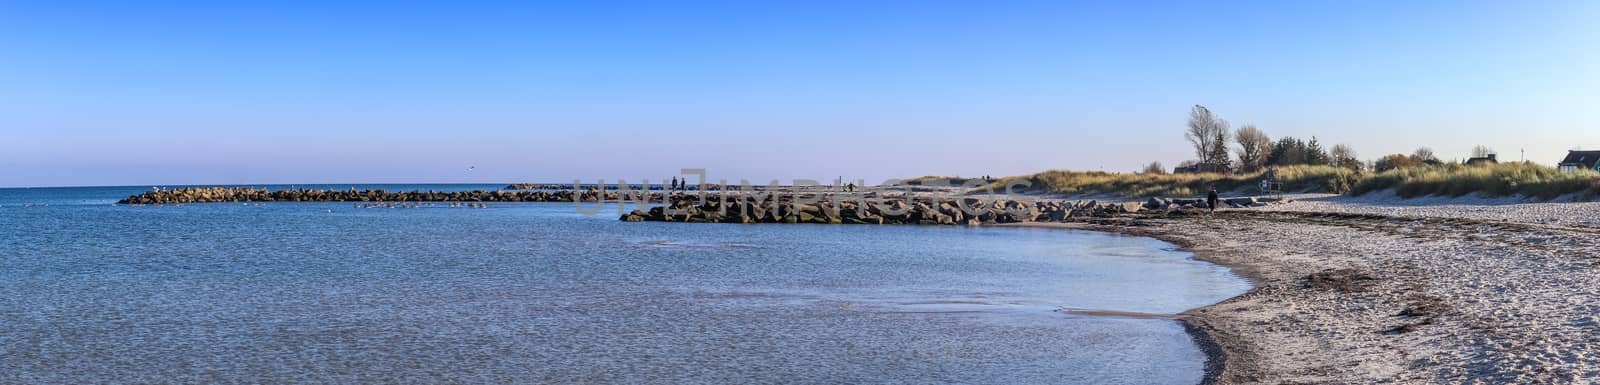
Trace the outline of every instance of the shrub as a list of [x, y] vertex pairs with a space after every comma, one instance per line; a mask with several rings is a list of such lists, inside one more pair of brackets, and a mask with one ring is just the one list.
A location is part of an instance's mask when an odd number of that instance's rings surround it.
[[1142, 169], [1141, 173], [1150, 174], [1166, 174], [1167, 172], [1164, 166], [1159, 162], [1153, 162], [1148, 164]]

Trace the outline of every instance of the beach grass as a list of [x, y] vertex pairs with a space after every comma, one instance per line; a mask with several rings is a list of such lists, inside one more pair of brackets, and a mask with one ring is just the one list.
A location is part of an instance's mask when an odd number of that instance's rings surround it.
[[1428, 196], [1459, 197], [1474, 194], [1491, 197], [1523, 196], [1544, 199], [1551, 199], [1571, 194], [1579, 194], [1589, 198], [1600, 194], [1600, 174], [1592, 171], [1563, 172], [1551, 167], [1527, 163], [1503, 163], [1484, 165], [1468, 165], [1450, 164], [1396, 169], [1363, 177], [1352, 189], [1352, 196], [1392, 189], [1396, 195], [1405, 198]]
[[[1001, 178], [989, 186], [999, 191], [1012, 182], [1027, 181], [1027, 191], [1074, 195], [1106, 195], [1126, 197], [1163, 197], [1192, 196], [1203, 194], [1214, 185], [1219, 191], [1252, 194], [1259, 193], [1259, 182], [1264, 179], [1264, 173], [1255, 173], [1228, 175], [1212, 173], [1174, 174], [1132, 173], [1115, 173], [1092, 171], [1051, 170], [1030, 175]], [[1362, 173], [1350, 169], [1328, 166], [1287, 166], [1276, 169], [1277, 179], [1285, 192], [1313, 192], [1344, 193], [1350, 191], [1360, 179]]]
[[[1552, 167], [1528, 163], [1503, 163], [1480, 165], [1445, 164], [1403, 168], [1377, 173], [1330, 166], [1289, 166], [1276, 168], [1276, 176], [1284, 193], [1326, 193], [1359, 195], [1388, 190], [1403, 198], [1430, 196], [1458, 197], [1475, 194], [1487, 197], [1524, 196], [1548, 200], [1572, 194], [1585, 198], [1600, 196], [1600, 173], [1590, 171], [1562, 172]], [[1028, 186], [1020, 191], [1070, 195], [1136, 197], [1176, 197], [1202, 195], [1212, 186], [1225, 193], [1260, 194], [1259, 184], [1265, 177], [1264, 173], [1254, 173], [1229, 175], [1209, 173], [1169, 174], [1052, 170], [1034, 174], [1000, 178], [980, 189], [1004, 192], [1004, 186], [1024, 181]], [[920, 182], [948, 180], [958, 185], [965, 180], [956, 178], [922, 177], [913, 180]]]

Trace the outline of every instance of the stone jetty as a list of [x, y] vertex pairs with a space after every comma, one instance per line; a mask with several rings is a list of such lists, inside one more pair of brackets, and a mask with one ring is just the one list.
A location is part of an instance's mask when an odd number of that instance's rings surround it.
[[[1033, 222], [1094, 222], [1118, 218], [1138, 218], [1199, 215], [1205, 206], [1199, 199], [1154, 199], [1144, 202], [1118, 202], [1047, 200], [1023, 200], [964, 197], [878, 197], [873, 192], [859, 195], [839, 194], [817, 194], [799, 199], [784, 196], [732, 195], [707, 194], [704, 198], [691, 194], [671, 196], [670, 203], [645, 209], [637, 209], [620, 216], [619, 220], [634, 222], [651, 221], [721, 223], [774, 223], [976, 225]], [[1235, 200], [1225, 203], [1233, 207], [1261, 204], [1252, 200]]]
[[[401, 191], [371, 190], [293, 189], [271, 190], [259, 188], [233, 187], [196, 187], [148, 191], [120, 200], [118, 204], [165, 204], [243, 202], [576, 202], [618, 201], [624, 197], [616, 191], [582, 190], [532, 191], [487, 191], [481, 190], [448, 192], [434, 191]], [[659, 192], [650, 194], [653, 201], [664, 202], [667, 196]]]
[[[568, 190], [573, 189], [575, 185], [571, 184], [547, 184], [525, 183], [514, 183], [508, 185], [503, 188], [505, 190]], [[724, 189], [723, 185], [711, 183], [691, 185], [685, 188], [681, 188], [680, 191], [720, 191]], [[630, 188], [634, 190], [647, 190], [644, 184], [629, 184]], [[619, 190], [616, 184], [605, 185], [605, 189], [614, 190]], [[650, 189], [657, 190], [668, 189], [659, 184]], [[597, 185], [577, 185], [580, 187], [591, 188]], [[758, 186], [749, 189], [765, 189]]]
[[[878, 192], [786, 191], [697, 193], [693, 192], [649, 192], [638, 190], [613, 191], [593, 189], [574, 190], [418, 191], [295, 189], [274, 190], [243, 187], [193, 187], [148, 191], [123, 199], [118, 204], [143, 205], [240, 202], [359, 202], [382, 203], [427, 202], [580, 202], [580, 209], [590, 213], [600, 212], [615, 203], [619, 213], [631, 206], [638, 208], [620, 215], [619, 220], [632, 222], [653, 221], [672, 222], [969, 225], [1033, 222], [1096, 222], [1114, 218], [1125, 219], [1197, 215], [1206, 207], [1200, 199], [1152, 199], [1142, 202], [1073, 201], [1049, 199], [1020, 200], [998, 197], [885, 194]], [[1232, 198], [1221, 201], [1227, 208], [1263, 205], [1254, 198]]]
[[570, 189], [572, 185], [541, 184], [527, 183], [514, 183], [502, 188], [505, 190], [557, 190]]

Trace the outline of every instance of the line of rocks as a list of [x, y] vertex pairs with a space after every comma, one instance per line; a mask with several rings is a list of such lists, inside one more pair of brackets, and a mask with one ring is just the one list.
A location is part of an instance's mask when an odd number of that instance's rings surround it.
[[669, 204], [629, 212], [620, 216], [619, 220], [633, 222], [653, 221], [715, 223], [788, 223], [855, 224], [976, 225], [1033, 222], [1059, 222], [1090, 221], [1120, 217], [1141, 218], [1198, 215], [1203, 211], [1194, 200], [1153, 200], [1149, 202], [1117, 202], [1045, 200], [1029, 201], [1000, 199], [917, 197], [908, 201], [905, 197], [878, 198], [869, 193], [858, 197], [837, 197], [827, 194], [802, 202], [791, 199], [767, 197], [759, 199], [753, 196], [708, 194], [704, 199], [691, 195], [674, 196]]
[[570, 189], [573, 185], [544, 184], [524, 183], [514, 183], [502, 188], [505, 190], [557, 190]]
[[[188, 188], [149, 191], [120, 200], [119, 204], [169, 204], [237, 202], [569, 202], [580, 201], [584, 202], [615, 201], [622, 199], [623, 195], [616, 192], [602, 192], [592, 189], [584, 190], [528, 191], [486, 191], [482, 190], [446, 192], [438, 191], [389, 191], [381, 189], [371, 190], [293, 189], [275, 190], [241, 187], [194, 187]], [[652, 201], [665, 202], [667, 194], [657, 192], [650, 195]]]
[[[524, 183], [512, 183], [503, 188], [505, 190], [571, 190], [575, 186], [572, 184], [546, 184]], [[723, 189], [722, 185], [708, 183], [691, 187], [681, 188], [681, 191], [699, 190], [708, 191], [719, 191]], [[637, 184], [629, 184], [630, 189], [641, 191], [646, 190], [646, 186]], [[604, 186], [613, 190], [618, 189], [617, 185], [613, 184]], [[666, 187], [657, 184], [654, 189], [665, 189]], [[580, 185], [580, 187], [590, 188], [596, 185]]]
[[[1194, 198], [1149, 198], [1143, 206], [1149, 209], [1170, 209], [1193, 208], [1208, 208], [1208, 204], [1204, 199]], [[1238, 208], [1259, 207], [1266, 206], [1268, 202], [1275, 202], [1279, 199], [1273, 198], [1239, 197], [1231, 198], [1219, 199], [1219, 206], [1226, 206], [1230, 208]]]
[[[624, 214], [618, 218], [625, 221], [717, 222], [728, 223], [813, 223], [971, 225], [1004, 223], [1077, 221], [1139, 214], [1144, 217], [1196, 214], [1207, 206], [1201, 199], [1153, 199], [1142, 203], [1044, 200], [1030, 201], [960, 197], [919, 196], [908, 200], [905, 196], [880, 196], [876, 191], [859, 194], [839, 193], [707, 193], [617, 192], [592, 189], [581, 190], [487, 191], [413, 191], [305, 189], [274, 190], [243, 187], [194, 187], [148, 191], [120, 200], [119, 204], [143, 205], [240, 202], [582, 202], [640, 204], [653, 207]], [[1246, 207], [1263, 205], [1254, 198], [1233, 198], [1222, 201], [1230, 207]]]

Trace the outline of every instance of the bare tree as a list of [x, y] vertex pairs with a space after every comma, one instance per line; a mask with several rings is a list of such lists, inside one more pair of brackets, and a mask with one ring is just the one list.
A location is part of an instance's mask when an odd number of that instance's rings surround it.
[[1247, 172], [1259, 171], [1265, 164], [1268, 156], [1273, 146], [1271, 139], [1266, 133], [1252, 124], [1246, 124], [1239, 128], [1235, 136], [1236, 141], [1240, 147], [1236, 149], [1241, 166], [1242, 171]]
[[1166, 174], [1167, 172], [1164, 166], [1158, 161], [1148, 164], [1143, 168], [1142, 173], [1149, 174]]
[[1490, 155], [1496, 154], [1495, 150], [1487, 146], [1481, 145], [1476, 145], [1472, 150], [1472, 157], [1477, 158], [1482, 158], [1487, 157]]
[[1421, 147], [1414, 151], [1413, 156], [1417, 160], [1421, 162], [1428, 163], [1438, 162], [1438, 159], [1431, 148], [1427, 147]]
[[1331, 148], [1329, 155], [1332, 165], [1344, 168], [1358, 170], [1363, 167], [1362, 162], [1358, 159], [1358, 155], [1351, 146], [1344, 144], [1337, 144]]
[[1227, 122], [1217, 117], [1206, 107], [1196, 104], [1191, 112], [1185, 137], [1194, 145], [1197, 157], [1204, 163], [1225, 163], [1228, 157], [1226, 148], [1229, 135], [1229, 128]]

